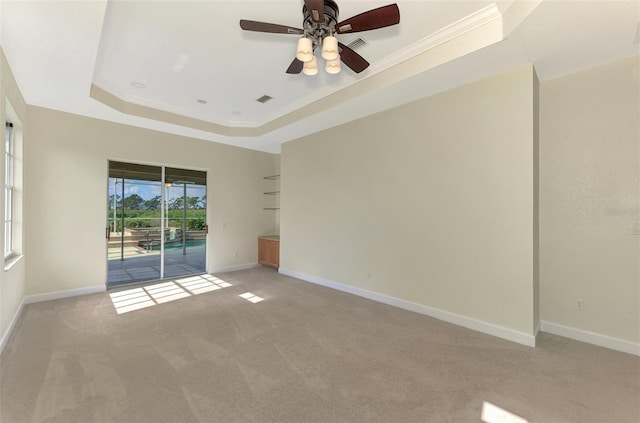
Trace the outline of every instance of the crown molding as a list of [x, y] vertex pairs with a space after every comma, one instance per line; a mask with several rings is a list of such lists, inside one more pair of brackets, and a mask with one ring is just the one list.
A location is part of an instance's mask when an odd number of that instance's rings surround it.
[[[498, 19], [502, 22], [503, 17], [497, 5], [493, 3], [443, 28], [420, 40], [377, 62], [375, 66], [377, 72], [382, 71], [398, 64], [461, 36], [471, 31], [494, 21]], [[497, 41], [501, 41], [504, 37], [500, 37]]]

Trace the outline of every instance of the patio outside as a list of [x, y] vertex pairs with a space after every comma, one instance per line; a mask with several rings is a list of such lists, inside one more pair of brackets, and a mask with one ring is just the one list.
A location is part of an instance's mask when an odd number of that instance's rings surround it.
[[[155, 228], [149, 228], [141, 229], [125, 228], [124, 237], [118, 232], [111, 232], [108, 244], [108, 264], [109, 286], [120, 285], [156, 279], [160, 278], [161, 253], [160, 244], [161, 229]], [[198, 231], [185, 231], [185, 245], [182, 241], [181, 228], [166, 228], [165, 233], [166, 240], [165, 247], [164, 274], [165, 278], [200, 273], [206, 271], [205, 242], [206, 234], [204, 230]]]

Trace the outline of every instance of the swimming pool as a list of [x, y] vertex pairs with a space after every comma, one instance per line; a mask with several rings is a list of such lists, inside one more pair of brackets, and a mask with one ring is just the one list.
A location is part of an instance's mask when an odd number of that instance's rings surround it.
[[[186, 240], [186, 248], [196, 248], [205, 247], [207, 241], [203, 239], [197, 239], [195, 240]], [[183, 247], [182, 242], [178, 240], [179, 241], [171, 241], [165, 243], [165, 250], [169, 250], [182, 249]], [[147, 248], [148, 249], [156, 251], [161, 249], [160, 242], [158, 241], [152, 241], [151, 248]], [[146, 241], [140, 241], [139, 246], [143, 248], [146, 248]]]

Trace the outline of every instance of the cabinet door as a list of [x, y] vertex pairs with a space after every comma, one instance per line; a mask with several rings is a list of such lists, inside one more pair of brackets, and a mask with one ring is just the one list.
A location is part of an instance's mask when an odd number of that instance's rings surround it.
[[259, 238], [258, 241], [258, 262], [261, 264], [279, 268], [279, 241], [272, 240]]
[[270, 241], [269, 250], [269, 256], [270, 264], [274, 267], [278, 268], [279, 266], [279, 242], [277, 241]]
[[258, 241], [258, 262], [261, 264], [269, 264], [269, 244], [268, 246], [269, 241], [264, 239], [259, 238]]

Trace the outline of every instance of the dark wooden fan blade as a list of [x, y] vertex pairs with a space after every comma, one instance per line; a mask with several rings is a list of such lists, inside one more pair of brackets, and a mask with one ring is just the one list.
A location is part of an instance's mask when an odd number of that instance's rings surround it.
[[400, 21], [400, 14], [397, 4], [391, 4], [359, 14], [346, 20], [336, 24], [337, 33], [351, 33], [376, 29], [398, 24]]
[[247, 20], [240, 20], [240, 26], [243, 30], [261, 32], [271, 33], [292, 34], [303, 34], [304, 32], [302, 29], [294, 28], [287, 26], [269, 23]]
[[294, 59], [287, 70], [286, 69], [286, 73], [291, 74], [298, 74], [302, 71], [304, 63], [295, 57]]
[[320, 23], [324, 23], [324, 0], [305, 0], [305, 5], [310, 15], [314, 21]]
[[340, 54], [340, 58], [345, 65], [352, 69], [355, 73], [359, 73], [365, 70], [370, 64], [360, 55], [350, 48], [341, 43], [338, 43], [341, 50], [339, 54]]

